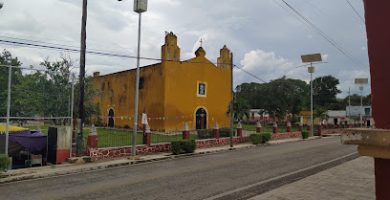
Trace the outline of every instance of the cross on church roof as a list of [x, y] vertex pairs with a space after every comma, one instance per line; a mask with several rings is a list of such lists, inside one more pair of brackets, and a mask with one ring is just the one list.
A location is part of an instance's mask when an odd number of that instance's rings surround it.
[[200, 41], [200, 47], [202, 47], [203, 43], [203, 38], [201, 38]]

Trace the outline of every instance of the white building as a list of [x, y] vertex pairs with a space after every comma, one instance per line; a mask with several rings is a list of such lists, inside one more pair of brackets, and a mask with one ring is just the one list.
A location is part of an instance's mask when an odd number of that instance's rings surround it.
[[355, 118], [359, 118], [360, 116], [360, 115], [364, 117], [362, 118], [370, 118], [372, 115], [372, 110], [371, 106], [347, 106], [346, 109], [346, 113], [348, 117]]
[[335, 125], [339, 125], [346, 120], [346, 111], [342, 110], [328, 110], [326, 113], [327, 117], [328, 115], [327, 124]]

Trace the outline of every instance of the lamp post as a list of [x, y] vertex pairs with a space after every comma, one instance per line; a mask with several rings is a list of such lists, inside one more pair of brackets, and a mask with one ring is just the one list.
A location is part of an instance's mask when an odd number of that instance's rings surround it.
[[133, 127], [132, 144], [132, 155], [135, 156], [136, 154], [136, 140], [138, 121], [138, 106], [139, 94], [139, 90], [140, 64], [140, 45], [141, 39], [141, 21], [142, 13], [146, 11], [147, 11], [147, 0], [134, 0], [134, 12], [138, 13], [139, 17], [138, 26], [138, 35], [137, 56], [137, 62], [135, 91], [134, 106], [134, 123]]
[[360, 96], [360, 106], [359, 119], [360, 127], [364, 126], [362, 124], [362, 119], [364, 112], [363, 107], [363, 103], [362, 99], [363, 93], [364, 85], [368, 84], [368, 78], [356, 78], [355, 81], [355, 85], [356, 83], [359, 87], [360, 93], [361, 91]]
[[2, 3], [4, 2], [0, 2], [0, 8], [1, 10], [4, 4]]
[[310, 63], [310, 66], [308, 67], [308, 71], [310, 74], [310, 103], [311, 101], [310, 109], [311, 113], [310, 118], [310, 136], [312, 136], [314, 135], [313, 126], [314, 122], [313, 121], [313, 92], [312, 75], [315, 71], [315, 67], [311, 64], [313, 64], [313, 62], [321, 62], [322, 60], [321, 54], [319, 53], [315, 54], [301, 55], [301, 58], [303, 63]]
[[313, 124], [314, 123], [313, 120], [313, 89], [312, 76], [315, 70], [315, 67], [311, 64], [309, 68], [308, 66], [308, 71], [310, 74], [310, 103], [311, 101], [310, 109], [311, 113], [310, 118], [310, 136], [313, 136], [314, 135]]

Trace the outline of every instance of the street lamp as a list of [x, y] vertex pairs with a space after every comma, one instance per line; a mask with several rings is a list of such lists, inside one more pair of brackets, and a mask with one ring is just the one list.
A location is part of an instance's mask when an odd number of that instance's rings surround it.
[[311, 64], [314, 62], [321, 62], [322, 60], [321, 54], [318, 53], [316, 54], [301, 55], [302, 62], [305, 63], [310, 63], [310, 66], [308, 67], [308, 71], [310, 74], [310, 99], [311, 103], [310, 108], [311, 112], [310, 121], [310, 127], [311, 125], [310, 132], [310, 136], [312, 136], [314, 135], [313, 124], [314, 124], [313, 119], [313, 90], [312, 75], [315, 71], [315, 67]]
[[138, 106], [139, 94], [139, 90], [140, 64], [140, 57], [141, 27], [141, 21], [142, 13], [147, 11], [147, 0], [134, 0], [134, 12], [138, 13], [139, 17], [138, 28], [138, 35], [137, 56], [137, 60], [136, 79], [135, 94], [134, 103], [135, 101], [134, 108], [134, 122], [132, 140], [132, 155], [135, 156], [136, 154], [136, 140], [138, 121]]
[[0, 2], [0, 8], [1, 10], [4, 4], [2, 3], [4, 2]]
[[362, 126], [362, 115], [364, 114], [363, 107], [363, 103], [362, 99], [363, 93], [364, 85], [368, 84], [368, 79], [366, 78], [356, 78], [355, 80], [355, 84], [359, 85], [359, 89], [361, 93], [360, 96], [360, 109], [361, 107], [359, 114], [360, 122], [359, 120], [360, 126], [361, 128]]

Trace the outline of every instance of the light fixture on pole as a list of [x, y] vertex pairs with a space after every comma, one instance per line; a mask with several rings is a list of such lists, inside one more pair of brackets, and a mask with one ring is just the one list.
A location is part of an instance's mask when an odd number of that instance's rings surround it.
[[359, 119], [360, 127], [362, 127], [363, 126], [362, 119], [364, 113], [363, 106], [362, 96], [363, 96], [364, 85], [367, 85], [368, 83], [368, 78], [356, 78], [354, 82], [359, 86], [360, 94], [360, 106]]
[[2, 9], [4, 4], [2, 3], [4, 2], [0, 2], [0, 9]]
[[310, 63], [310, 66], [308, 67], [308, 71], [310, 74], [310, 103], [311, 101], [310, 110], [310, 136], [313, 136], [314, 134], [314, 128], [313, 123], [314, 125], [313, 116], [313, 90], [312, 75], [315, 71], [315, 67], [312, 65], [314, 61], [315, 62], [321, 62], [322, 60], [321, 54], [319, 53], [315, 54], [313, 54], [301, 55], [301, 59], [303, 63]]
[[135, 92], [135, 96], [134, 103], [135, 101], [134, 108], [134, 123], [133, 127], [132, 144], [132, 155], [135, 156], [136, 154], [136, 140], [138, 121], [138, 106], [139, 94], [139, 90], [140, 64], [140, 55], [141, 35], [141, 19], [142, 13], [147, 11], [147, 0], [134, 0], [134, 12], [138, 13], [139, 17], [138, 28], [138, 35], [137, 56], [137, 62], [136, 77]]

